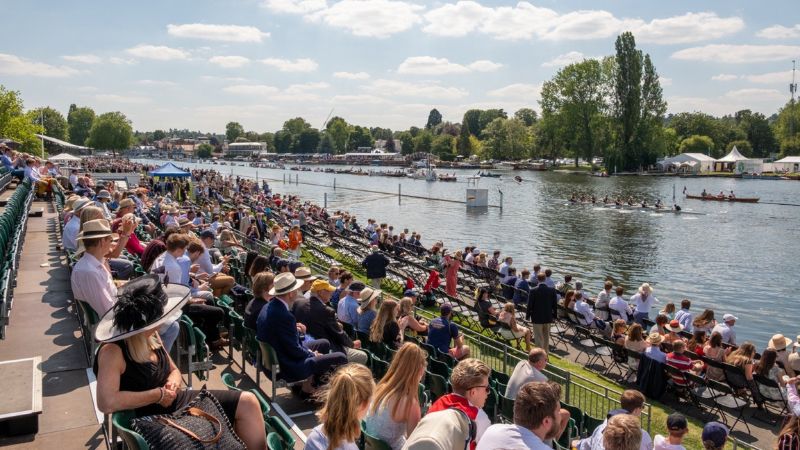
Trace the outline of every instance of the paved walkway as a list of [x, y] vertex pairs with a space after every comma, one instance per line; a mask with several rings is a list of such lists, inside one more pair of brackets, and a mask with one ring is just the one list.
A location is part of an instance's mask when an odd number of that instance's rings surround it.
[[42, 202], [34, 202], [31, 208], [44, 208], [43, 217], [33, 217], [29, 219], [14, 296], [13, 309], [5, 340], [0, 341], [0, 361], [37, 356], [42, 356], [43, 388], [43, 412], [39, 419], [39, 434], [10, 438], [0, 436], [0, 445], [15, 449], [104, 448], [105, 444], [101, 428], [94, 409], [87, 374], [88, 365], [76, 315], [70, 307], [71, 292], [68, 269], [61, 251], [55, 250], [58, 243], [58, 216], [53, 205]]

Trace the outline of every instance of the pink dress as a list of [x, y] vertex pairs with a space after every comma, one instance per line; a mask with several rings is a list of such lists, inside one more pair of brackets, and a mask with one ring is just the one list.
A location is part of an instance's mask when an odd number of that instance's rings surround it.
[[453, 297], [457, 297], [457, 292], [458, 272], [462, 262], [453, 258], [448, 255], [445, 257], [446, 275], [446, 293]]

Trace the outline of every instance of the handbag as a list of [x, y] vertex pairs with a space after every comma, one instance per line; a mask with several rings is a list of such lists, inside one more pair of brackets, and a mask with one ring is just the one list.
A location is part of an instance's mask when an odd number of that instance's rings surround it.
[[197, 397], [181, 409], [170, 414], [146, 416], [132, 420], [132, 428], [140, 434], [152, 449], [166, 450], [189, 449], [222, 449], [245, 450], [246, 446], [234, 432], [228, 419], [216, 398], [207, 390], [203, 387]]

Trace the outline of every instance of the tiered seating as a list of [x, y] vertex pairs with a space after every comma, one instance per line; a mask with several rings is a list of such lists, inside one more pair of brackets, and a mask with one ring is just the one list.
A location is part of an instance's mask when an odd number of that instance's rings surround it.
[[[5, 327], [9, 323], [11, 311], [13, 306], [13, 292], [18, 265], [27, 224], [27, 216], [34, 193], [29, 180], [18, 186], [8, 200], [0, 217], [0, 258], [0, 338], [5, 338]], [[0, 186], [4, 176], [11, 174], [0, 175]]]

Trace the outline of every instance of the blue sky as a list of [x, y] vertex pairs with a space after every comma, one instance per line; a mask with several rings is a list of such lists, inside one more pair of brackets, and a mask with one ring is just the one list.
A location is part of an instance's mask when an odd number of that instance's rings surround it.
[[800, 60], [800, 22], [797, 2], [707, 1], [574, 1], [278, 0], [174, 0], [123, 2], [92, 1], [0, 1], [4, 16], [0, 55], [0, 84], [21, 92], [27, 108], [49, 105], [66, 113], [70, 102], [93, 107], [99, 113], [118, 110], [128, 115], [136, 129], [185, 128], [221, 132], [228, 121], [240, 121], [246, 129], [260, 132], [277, 130], [286, 119], [300, 115], [319, 128], [331, 110], [354, 124], [400, 129], [424, 125], [429, 110], [436, 106], [447, 120], [459, 122], [466, 108], [502, 107], [511, 112], [522, 107], [538, 108], [539, 87], [563, 65], [576, 60], [613, 54], [614, 38], [624, 30], [634, 31], [639, 48], [650, 53], [659, 72], [670, 112], [702, 110], [720, 116], [746, 107], [770, 115], [788, 100], [792, 58]]

